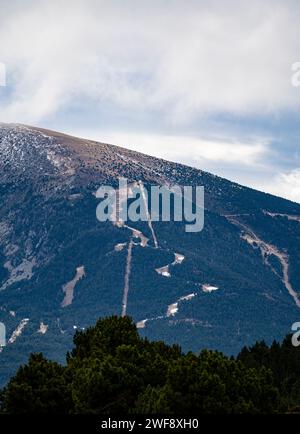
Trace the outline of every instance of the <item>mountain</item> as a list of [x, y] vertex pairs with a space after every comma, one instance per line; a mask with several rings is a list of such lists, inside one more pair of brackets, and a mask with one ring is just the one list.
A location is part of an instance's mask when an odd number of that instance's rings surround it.
[[[179, 343], [184, 350], [217, 349], [229, 354], [235, 354], [245, 345], [250, 345], [259, 339], [282, 339], [300, 317], [300, 300], [298, 290], [300, 286], [300, 205], [292, 202], [247, 188], [197, 169], [155, 158], [116, 146], [81, 139], [42, 129], [20, 125], [0, 124], [0, 321], [6, 325], [8, 346], [3, 347], [0, 356], [1, 385], [27, 359], [30, 352], [41, 351], [48, 357], [63, 363], [65, 351], [71, 349], [74, 331], [90, 326], [100, 317], [116, 314], [132, 316], [142, 335], [153, 339]], [[205, 223], [203, 231], [194, 233], [185, 232], [185, 222], [138, 222], [126, 225], [97, 221], [96, 210], [99, 203], [96, 192], [101, 185], [117, 186], [119, 176], [127, 178], [129, 183], [139, 182], [147, 192], [151, 185], [196, 185], [205, 187]]]

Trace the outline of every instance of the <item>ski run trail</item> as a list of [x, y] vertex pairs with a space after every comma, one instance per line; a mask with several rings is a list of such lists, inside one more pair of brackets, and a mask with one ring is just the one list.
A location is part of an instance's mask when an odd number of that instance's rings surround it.
[[[275, 246], [266, 242], [259, 237], [252, 229], [245, 224], [240, 222], [237, 218], [237, 216], [232, 215], [228, 216], [227, 214], [226, 218], [233, 224], [240, 228], [244, 233], [240, 236], [253, 247], [258, 246], [261, 252], [262, 257], [264, 264], [270, 267], [274, 274], [281, 279], [285, 286], [288, 292], [293, 299], [296, 305], [300, 308], [300, 302], [299, 295], [292, 285], [290, 281], [289, 274], [289, 257], [287, 253], [282, 251]], [[269, 257], [273, 255], [279, 260], [282, 268], [282, 277], [280, 276], [269, 261]], [[279, 216], [283, 216], [288, 218], [291, 220], [295, 220], [299, 221], [297, 215], [297, 218], [291, 218], [291, 216], [284, 215], [280, 214], [276, 214], [266, 213], [272, 217]]]

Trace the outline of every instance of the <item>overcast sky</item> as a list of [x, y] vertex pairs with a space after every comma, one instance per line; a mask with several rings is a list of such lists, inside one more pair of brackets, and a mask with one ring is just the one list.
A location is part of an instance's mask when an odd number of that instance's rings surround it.
[[253, 187], [300, 202], [300, 87], [291, 86], [292, 65], [300, 60], [300, 1], [251, 1], [136, 0], [34, 1], [0, 0], [0, 61], [6, 65], [6, 87], [0, 87], [0, 121], [23, 123], [55, 129], [84, 137], [117, 144], [176, 161], [186, 163]]

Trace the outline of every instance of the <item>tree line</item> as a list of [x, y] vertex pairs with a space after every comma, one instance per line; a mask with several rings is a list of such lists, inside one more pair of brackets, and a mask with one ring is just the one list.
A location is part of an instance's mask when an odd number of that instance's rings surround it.
[[66, 364], [62, 365], [47, 359], [40, 353], [31, 355], [26, 365], [20, 367], [0, 394], [0, 403], [1, 413], [18, 414], [149, 414], [211, 414], [270, 413], [300, 412], [300, 349], [292, 346], [290, 336], [281, 343], [274, 342], [271, 347], [260, 341], [250, 348], [243, 348], [236, 358], [229, 358], [219, 352], [204, 350], [198, 354], [190, 353], [183, 353], [178, 345], [169, 346], [162, 342], [153, 341], [140, 337], [132, 318], [112, 316], [104, 319], [99, 319], [96, 325], [84, 331], [78, 331], [74, 337], [74, 349], [66, 356]]

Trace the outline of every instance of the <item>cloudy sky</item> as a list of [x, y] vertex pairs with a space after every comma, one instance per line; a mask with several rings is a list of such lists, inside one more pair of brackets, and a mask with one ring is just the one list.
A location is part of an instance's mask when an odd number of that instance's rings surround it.
[[253, 187], [300, 202], [300, 87], [292, 86], [292, 65], [300, 61], [300, 3], [296, 0], [233, 1], [169, 0], [124, 0], [46, 1], [0, 0], [0, 61], [6, 66], [6, 87], [0, 85], [0, 121], [23, 123], [42, 126], [101, 141], [118, 144], [172, 160], [186, 163]]

